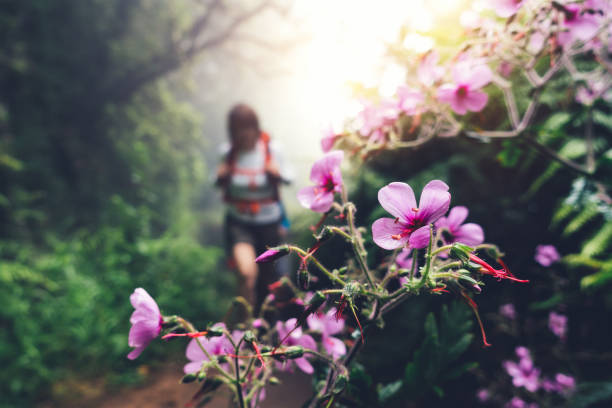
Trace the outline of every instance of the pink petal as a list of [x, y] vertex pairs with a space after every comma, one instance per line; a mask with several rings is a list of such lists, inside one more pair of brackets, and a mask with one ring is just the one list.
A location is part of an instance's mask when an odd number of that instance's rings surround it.
[[346, 354], [346, 346], [341, 340], [334, 337], [328, 336], [323, 336], [322, 342], [327, 353], [333, 357], [334, 359]]
[[340, 332], [344, 329], [345, 321], [343, 318], [336, 319], [335, 315], [336, 315], [336, 308], [332, 308], [325, 314], [324, 327], [324, 334], [329, 335], [336, 334]]
[[468, 223], [463, 225], [462, 225], [454, 235], [456, 241], [472, 247], [482, 244], [484, 241], [484, 234], [483, 230], [480, 225], [473, 223]]
[[418, 249], [427, 247], [429, 243], [430, 235], [430, 228], [428, 224], [416, 230], [410, 234], [409, 240], [410, 248]]
[[297, 343], [305, 348], [313, 350], [317, 350], [317, 346], [315, 340], [309, 335], [302, 335], [299, 339]]
[[397, 235], [402, 233], [404, 229], [403, 225], [400, 223], [396, 223], [394, 219], [388, 218], [379, 218], [372, 225], [372, 233], [373, 241], [379, 246], [385, 249], [390, 250], [402, 247], [408, 242], [409, 237], [405, 236], [399, 239], [393, 239], [391, 235]]
[[484, 65], [478, 65], [471, 68], [467, 80], [467, 84], [471, 90], [478, 89], [486, 85], [491, 81], [493, 76], [492, 72], [488, 66]]
[[418, 218], [424, 223], [433, 223], [447, 212], [450, 204], [451, 195], [448, 191], [449, 187], [443, 182], [439, 180], [432, 180], [424, 188], [421, 194], [419, 205], [419, 210], [417, 214]]
[[305, 357], [300, 357], [302, 358], [295, 359], [294, 361], [298, 368], [307, 374], [311, 374], [315, 371], [314, 370], [312, 366]]
[[450, 230], [453, 231], [457, 230], [467, 217], [469, 210], [464, 206], [454, 206], [450, 211], [447, 217], [447, 225]]
[[202, 361], [195, 361], [193, 362], [188, 363], [184, 366], [184, 370], [185, 374], [196, 373], [200, 370], [202, 365]]
[[335, 150], [327, 153], [320, 159], [313, 164], [310, 175], [310, 180], [316, 184], [324, 183], [327, 177], [331, 174], [336, 172], [344, 156], [344, 151]]
[[333, 203], [335, 193], [327, 191], [320, 187], [314, 186], [309, 186], [301, 189], [298, 193], [297, 197], [300, 204], [306, 208], [311, 209], [312, 211], [324, 213], [330, 210]]
[[378, 200], [382, 207], [392, 215], [402, 221], [407, 222], [411, 219], [412, 209], [416, 207], [416, 201], [414, 193], [412, 189], [408, 184], [399, 182], [393, 182], [380, 189], [378, 193]]
[[449, 104], [455, 99], [456, 89], [457, 91], [457, 86], [452, 84], [444, 84], [438, 89], [437, 96], [438, 100], [444, 103], [449, 103]]
[[127, 356], [128, 359], [133, 360], [137, 358], [142, 352], [145, 349], [146, 345], [143, 345], [145, 346], [135, 348], [135, 349], [130, 352]]
[[[200, 348], [196, 341], [196, 339], [192, 339], [188, 344], [186, 351], [186, 357], [190, 360], [194, 362], [200, 362], [204, 361], [208, 359], [204, 353]], [[205, 342], [209, 339], [202, 338], [200, 340], [206, 349]]]
[[485, 92], [470, 90], [467, 94], [463, 100], [464, 106], [469, 110], [473, 112], [478, 112], [482, 110], [486, 105], [488, 100], [488, 96]]

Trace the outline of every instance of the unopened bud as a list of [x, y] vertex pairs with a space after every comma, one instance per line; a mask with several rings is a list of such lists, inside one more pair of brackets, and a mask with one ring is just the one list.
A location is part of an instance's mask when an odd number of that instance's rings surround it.
[[302, 357], [304, 354], [304, 348], [301, 346], [290, 346], [284, 350], [284, 353], [287, 359], [296, 359]]
[[219, 337], [223, 335], [223, 330], [220, 328], [216, 328], [210, 327], [212, 328], [207, 328], [206, 331], [207, 332], [206, 337]]
[[199, 382], [203, 381], [206, 377], [206, 372], [204, 371], [199, 371], [197, 374], [197, 379]]
[[469, 256], [474, 250], [474, 249], [464, 244], [457, 242], [455, 242], [452, 246], [450, 250], [450, 256], [463, 262], [463, 263], [467, 263], [469, 260]]
[[333, 393], [338, 394], [342, 392], [346, 387], [348, 383], [348, 378], [347, 376], [343, 374], [339, 374], [334, 385], [333, 389]]
[[320, 291], [316, 291], [313, 295], [311, 299], [309, 301], [307, 305], [309, 310], [314, 311], [316, 310], [325, 302], [326, 298], [325, 294], [324, 294]]
[[256, 341], [256, 338], [253, 332], [249, 330], [248, 330], [244, 333], [243, 338], [243, 340], [248, 343], [251, 344]]
[[256, 263], [265, 263], [274, 261], [290, 253], [290, 248], [286, 245], [282, 245], [280, 246], [274, 247], [267, 250], [258, 256], [255, 260]]
[[182, 384], [194, 382], [197, 378], [198, 380], [198, 375], [192, 373], [184, 375], [180, 381]]
[[299, 287], [304, 290], [307, 290], [309, 286], [310, 280], [310, 276], [308, 272], [307, 267], [304, 266], [299, 269], [297, 275], [297, 281], [298, 287]]
[[347, 283], [343, 289], [343, 295], [348, 298], [352, 298], [359, 290], [359, 283], [356, 281], [351, 281]]

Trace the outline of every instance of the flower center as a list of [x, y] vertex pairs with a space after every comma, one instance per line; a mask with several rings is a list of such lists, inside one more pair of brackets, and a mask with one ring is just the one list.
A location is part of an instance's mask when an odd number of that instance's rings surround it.
[[459, 98], [463, 98], [467, 96], [468, 90], [469, 90], [467, 85], [461, 85], [457, 88], [456, 92], [456, 96]]

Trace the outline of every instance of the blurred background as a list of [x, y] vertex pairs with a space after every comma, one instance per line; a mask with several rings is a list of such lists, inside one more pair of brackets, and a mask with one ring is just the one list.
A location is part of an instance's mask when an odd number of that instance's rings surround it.
[[[282, 191], [292, 224], [289, 240], [309, 247], [309, 228], [318, 218], [299, 207], [294, 193], [308, 182], [309, 166], [321, 155], [320, 140], [326, 128], [342, 129], [359, 111], [365, 98], [391, 96], [409, 75], [397, 58], [411, 58], [434, 47], [451, 48], [463, 41], [462, 11], [481, 7], [478, 2], [442, 0], [400, 1], [298, 0], [294, 1], [144, 0], [0, 0], [0, 364], [0, 405], [5, 406], [102, 406], [112, 393], [144, 387], [171, 361], [175, 368], [183, 363], [184, 344], [152, 344], [138, 361], [126, 360], [131, 305], [127, 299], [136, 286], [146, 288], [166, 314], [182, 314], [198, 325], [221, 319], [235, 292], [234, 274], [226, 266], [221, 233], [223, 213], [220, 197], [211, 184], [223, 143], [227, 140], [226, 115], [232, 105], [242, 101], [256, 108], [263, 127], [281, 146], [296, 175], [293, 185]], [[359, 208], [357, 223], [366, 227], [383, 214], [375, 198], [378, 189], [391, 181], [406, 181], [419, 191], [429, 179], [439, 178], [451, 185], [452, 204], [470, 207], [469, 221], [482, 225], [487, 241], [499, 244], [513, 273], [532, 282], [528, 285], [492, 281], [477, 298], [492, 348], [482, 349], [468, 307], [439, 297], [416, 299], [394, 313], [383, 331], [369, 340], [352, 378], [356, 381], [348, 394], [370, 406], [476, 406], [478, 389], [503, 390], [509, 399], [515, 391], [501, 361], [515, 359], [514, 348], [526, 345], [546, 372], [572, 374], [580, 387], [568, 406], [611, 406], [612, 329], [611, 325], [612, 227], [609, 193], [612, 165], [609, 136], [612, 126], [609, 102], [596, 102], [595, 131], [602, 139], [597, 173], [586, 175], [557, 164], [520, 140], [484, 142], [465, 138], [442, 139], [418, 149], [383, 153], [364, 163], [355, 155], [345, 169], [351, 196]], [[578, 137], [586, 112], [561, 77], [541, 109], [537, 134], [553, 135], [560, 148]], [[546, 268], [533, 261], [537, 244], [555, 244], [563, 261]], [[552, 311], [568, 316], [567, 338], [562, 342], [547, 326]], [[321, 258], [332, 265], [349, 249], [335, 243], [321, 249]], [[439, 341], [431, 343], [431, 323], [425, 325], [429, 310], [438, 321]], [[500, 305], [512, 303], [516, 311], [513, 319], [500, 314]], [[504, 109], [500, 97], [494, 95], [493, 117]], [[452, 351], [452, 345], [460, 338], [468, 339], [465, 347]], [[425, 373], [419, 381], [410, 383], [414, 370]], [[384, 343], [392, 335], [403, 341]]]

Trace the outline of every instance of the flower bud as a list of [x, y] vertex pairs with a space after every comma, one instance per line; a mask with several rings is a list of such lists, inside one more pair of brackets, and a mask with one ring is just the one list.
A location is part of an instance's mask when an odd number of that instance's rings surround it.
[[243, 340], [248, 343], [251, 344], [256, 341], [256, 338], [253, 332], [249, 330], [246, 330], [243, 336]]
[[333, 392], [334, 394], [338, 394], [342, 392], [346, 387], [348, 383], [348, 378], [347, 376], [343, 374], [339, 374], [337, 378], [333, 388]]
[[274, 261], [286, 255], [290, 252], [288, 245], [282, 245], [280, 246], [274, 247], [267, 250], [258, 256], [255, 260], [256, 263], [265, 263]]
[[304, 348], [301, 346], [289, 346], [291, 347], [287, 347], [284, 351], [286, 358], [291, 359], [296, 359], [302, 357], [304, 354]]
[[307, 305], [308, 306], [308, 310], [312, 310], [312, 311], [316, 310], [325, 302], [326, 298], [325, 294], [324, 294], [320, 291], [316, 291], [313, 295], [311, 299], [309, 301]]
[[211, 337], [219, 337], [223, 335], [223, 331], [222, 329], [217, 327], [217, 328], [210, 327], [205, 331], [207, 332], [206, 337], [210, 338]]
[[206, 377], [206, 371], [199, 371], [197, 374], [197, 379], [199, 382], [203, 381]]
[[309, 286], [310, 280], [310, 276], [306, 267], [304, 266], [299, 269], [297, 273], [297, 281], [298, 287], [299, 287], [304, 290], [307, 290]]
[[464, 263], [468, 263], [470, 253], [474, 251], [474, 249], [464, 244], [458, 242], [454, 242], [450, 250], [450, 256], [456, 259], [458, 259]]
[[315, 236], [316, 242], [321, 243], [329, 239], [333, 236], [333, 233], [331, 227], [327, 226], [325, 226], [318, 235]]
[[184, 375], [180, 381], [181, 384], [184, 384], [194, 382], [197, 378], [198, 380], [198, 375], [196, 374], [191, 373], [189, 374]]

